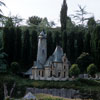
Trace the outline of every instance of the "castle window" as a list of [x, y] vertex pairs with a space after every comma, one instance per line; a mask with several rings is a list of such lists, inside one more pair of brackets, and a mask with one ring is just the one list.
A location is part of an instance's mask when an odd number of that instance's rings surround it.
[[42, 77], [44, 77], [44, 71], [42, 71]]
[[66, 66], [64, 66], [64, 69], [66, 69]]
[[40, 75], [40, 70], [39, 72], [39, 77]]
[[52, 77], [52, 70], [50, 73], [50, 77]]
[[58, 73], [58, 77], [60, 77], [61, 73], [59, 71]]
[[64, 58], [64, 62], [66, 62], [66, 58]]
[[43, 48], [42, 53], [43, 55], [45, 53]]
[[66, 74], [64, 71], [64, 79], [66, 75]]

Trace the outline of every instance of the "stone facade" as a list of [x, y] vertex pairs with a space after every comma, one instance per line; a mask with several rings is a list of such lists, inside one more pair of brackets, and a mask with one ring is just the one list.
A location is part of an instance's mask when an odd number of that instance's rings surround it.
[[[37, 57], [37, 61], [34, 62], [34, 64], [31, 69], [28, 70], [32, 71], [30, 75], [30, 78], [36, 80], [53, 80], [57, 81], [62, 80], [64, 81], [68, 79], [68, 72], [69, 66], [69, 62], [66, 56], [66, 54], [64, 54], [62, 48], [59, 46], [57, 46], [53, 54], [47, 59], [47, 41], [46, 34], [43, 32], [41, 32], [38, 38], [38, 48]], [[26, 73], [28, 73], [27, 71]]]

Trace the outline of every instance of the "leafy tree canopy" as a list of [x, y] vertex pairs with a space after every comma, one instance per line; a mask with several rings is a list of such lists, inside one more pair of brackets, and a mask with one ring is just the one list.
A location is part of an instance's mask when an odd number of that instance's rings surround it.
[[42, 20], [43, 19], [37, 16], [31, 16], [33, 17], [29, 17], [29, 19], [27, 21], [28, 24], [30, 25], [34, 24], [32, 25], [39, 25]]
[[96, 74], [97, 70], [97, 68], [95, 64], [90, 64], [87, 69], [87, 73], [91, 75], [92, 76], [94, 76]]
[[87, 72], [86, 71], [86, 70], [89, 64], [93, 63], [93, 57], [92, 57], [87, 53], [83, 52], [77, 59], [76, 62], [78, 65], [80, 69], [81, 73]]
[[79, 75], [80, 71], [79, 66], [78, 68], [78, 64], [73, 64], [70, 69], [70, 74], [71, 76], [75, 76], [75, 77]]

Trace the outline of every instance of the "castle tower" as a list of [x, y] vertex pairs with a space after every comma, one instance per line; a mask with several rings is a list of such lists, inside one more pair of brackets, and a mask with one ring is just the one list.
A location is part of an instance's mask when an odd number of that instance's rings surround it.
[[40, 65], [44, 65], [46, 61], [47, 57], [47, 38], [45, 33], [44, 32], [43, 30], [38, 37], [38, 46], [37, 59], [37, 63], [42, 64]]

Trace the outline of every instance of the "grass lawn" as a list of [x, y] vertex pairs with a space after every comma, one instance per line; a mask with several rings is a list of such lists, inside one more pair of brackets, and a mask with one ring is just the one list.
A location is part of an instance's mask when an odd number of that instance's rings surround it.
[[[59, 97], [46, 94], [37, 94], [36, 96], [38, 100], [76, 100], [74, 99], [70, 99], [64, 98]], [[77, 100], [82, 100], [80, 99], [76, 99]]]

